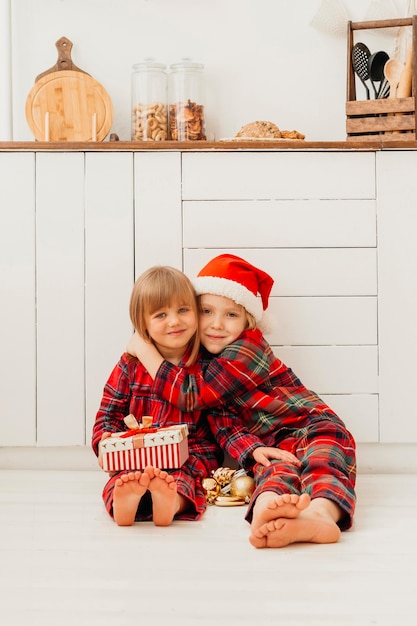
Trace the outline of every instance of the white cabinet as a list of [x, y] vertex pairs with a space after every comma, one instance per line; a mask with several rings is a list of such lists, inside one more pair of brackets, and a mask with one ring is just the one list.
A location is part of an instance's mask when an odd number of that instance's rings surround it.
[[128, 310], [130, 294], [134, 278], [134, 176], [131, 153], [86, 153], [85, 158], [85, 299], [84, 305], [85, 325], [85, 403], [86, 443], [90, 441], [91, 429], [108, 375], [123, 351], [131, 330]]
[[388, 151], [377, 155], [378, 223], [378, 235], [379, 255], [378, 260], [379, 296], [380, 388], [380, 442], [402, 442], [410, 443], [417, 442], [417, 420], [413, 397], [413, 391], [417, 378], [417, 178], [417, 151]]
[[36, 157], [36, 222], [35, 226], [36, 310], [36, 363], [37, 443], [41, 445], [80, 445], [84, 440], [84, 285], [84, 155], [80, 153], [67, 153], [56, 159], [54, 153], [38, 153]]
[[35, 349], [36, 342], [35, 273], [35, 155], [31, 153], [19, 153], [0, 153], [0, 370], [1, 416], [0, 445], [34, 445], [36, 440], [36, 372]]
[[130, 154], [85, 154], [81, 152], [57, 153], [16, 153], [0, 153], [0, 246], [1, 268], [1, 349], [2, 422], [0, 445], [21, 446], [77, 446], [89, 441], [92, 420], [97, 410], [104, 381], [124, 347], [129, 332], [128, 303], [133, 277], [133, 177]]
[[215, 153], [183, 154], [184, 269], [192, 276], [212, 257], [226, 251], [242, 256], [271, 274], [275, 281], [270, 300], [269, 317], [272, 322], [272, 331], [267, 337], [277, 355], [293, 368], [307, 386], [315, 390], [338, 412], [361, 442], [378, 442], [378, 383], [377, 278], [375, 153], [310, 153], [287, 151], [278, 153]]
[[181, 226], [181, 153], [85, 152], [80, 151], [48, 152], [0, 153], [0, 176], [1, 344], [2, 427], [0, 433], [0, 446], [89, 446], [93, 421], [99, 405], [104, 384], [111, 370], [124, 350], [132, 329], [129, 317], [129, 299], [135, 276], [152, 264], [165, 263], [182, 268]]
[[417, 443], [417, 422], [409, 405], [409, 384], [417, 375], [417, 284], [415, 279], [417, 216], [417, 151], [224, 151], [35, 151], [0, 151], [0, 179], [1, 415], [0, 446], [89, 446], [91, 428], [106, 379], [125, 346], [131, 330], [128, 308], [134, 277], [153, 264], [170, 264], [193, 276], [211, 257], [226, 251], [242, 256], [269, 272], [275, 279], [270, 306], [272, 332], [267, 336], [277, 355], [342, 416], [360, 443]]
[[182, 227], [181, 204], [181, 154], [177, 152], [140, 152], [134, 154], [135, 206], [135, 273], [136, 277], [152, 265], [165, 264], [182, 269], [182, 258], [181, 231]]

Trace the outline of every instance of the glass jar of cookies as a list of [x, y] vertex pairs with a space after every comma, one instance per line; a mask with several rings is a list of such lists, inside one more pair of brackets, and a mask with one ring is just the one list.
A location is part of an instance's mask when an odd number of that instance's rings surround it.
[[194, 62], [190, 59], [186, 58], [170, 66], [168, 97], [169, 103], [169, 131], [170, 139], [174, 141], [193, 141], [206, 140], [204, 106], [205, 102], [204, 91], [204, 65]]
[[142, 62], [133, 65], [133, 69], [131, 85], [132, 111], [132, 124], [131, 139], [135, 141], [163, 141], [168, 139], [167, 79], [166, 65], [157, 62], [153, 59], [146, 59]]

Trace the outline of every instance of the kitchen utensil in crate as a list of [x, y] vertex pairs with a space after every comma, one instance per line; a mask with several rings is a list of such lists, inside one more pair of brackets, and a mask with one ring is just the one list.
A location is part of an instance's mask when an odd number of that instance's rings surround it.
[[[353, 46], [352, 53], [352, 62], [354, 70], [357, 75], [360, 79], [365, 88], [366, 94], [366, 99], [370, 100], [370, 94], [368, 86], [366, 81], [370, 80], [369, 65], [369, 59], [371, 55], [368, 47], [362, 42], [358, 42]], [[376, 91], [375, 87], [373, 83], [371, 83], [375, 92], [376, 96]]]
[[384, 80], [384, 68], [386, 63], [389, 59], [389, 56], [387, 52], [381, 50], [372, 54], [369, 58], [368, 63], [368, 68], [371, 82], [374, 86], [376, 82], [380, 84], [379, 85], [376, 95], [377, 99], [381, 97], [381, 91], [383, 86]]

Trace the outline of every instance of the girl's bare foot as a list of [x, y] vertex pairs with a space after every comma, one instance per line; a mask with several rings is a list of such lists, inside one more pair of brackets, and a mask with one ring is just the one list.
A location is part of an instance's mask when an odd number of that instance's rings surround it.
[[167, 526], [171, 524], [175, 515], [180, 510], [180, 500], [177, 491], [177, 486], [174, 477], [165, 471], [158, 468], [148, 467], [144, 470], [150, 478], [149, 489], [152, 499], [153, 521], [156, 526]]
[[121, 475], [116, 481], [113, 496], [113, 514], [115, 522], [120, 526], [129, 526], [134, 523], [137, 510], [142, 497], [149, 487], [150, 479], [148, 474], [136, 471]]
[[[275, 511], [274, 518], [257, 527], [251, 527], [250, 543], [257, 548], [277, 548], [286, 546], [292, 543], [302, 542], [321, 543], [333, 543], [339, 540], [341, 532], [336, 522], [341, 517], [341, 510], [336, 504], [328, 500], [321, 498], [311, 501], [308, 494], [297, 495], [291, 494], [290, 502], [285, 496], [279, 496], [275, 498], [275, 508], [270, 506], [272, 500], [265, 500], [264, 506], [267, 506], [267, 516], [271, 515], [271, 511]], [[259, 512], [258, 520], [263, 514]]]

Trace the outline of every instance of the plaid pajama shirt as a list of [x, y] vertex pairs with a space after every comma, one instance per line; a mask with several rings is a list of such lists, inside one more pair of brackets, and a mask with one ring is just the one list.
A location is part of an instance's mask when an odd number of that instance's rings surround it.
[[[95, 419], [92, 435], [92, 446], [94, 453], [98, 456], [98, 446], [104, 432], [118, 432], [127, 430], [123, 420], [126, 415], [133, 414], [140, 422], [143, 415], [151, 415], [155, 426], [159, 427], [186, 423], [189, 431], [188, 441], [189, 449], [189, 457], [181, 468], [167, 471], [175, 477], [178, 493], [186, 498], [189, 504], [186, 511], [177, 516], [177, 519], [190, 520], [199, 519], [206, 509], [206, 500], [201, 481], [222, 463], [223, 453], [216, 442], [205, 418], [200, 411], [182, 412], [171, 404], [156, 396], [152, 390], [152, 379], [140, 362], [124, 353], [116, 365], [105, 385], [100, 407]], [[113, 493], [116, 479], [119, 475], [127, 472], [117, 472], [106, 484], [103, 491], [103, 498], [107, 512], [113, 517]], [[150, 497], [148, 493], [141, 500], [136, 516], [137, 521], [150, 520], [152, 514]]]
[[[351, 527], [355, 504], [355, 488], [356, 472], [355, 441], [341, 419], [312, 391], [308, 390], [287, 365], [275, 357], [259, 329], [245, 331], [236, 341], [213, 358], [203, 354], [201, 362], [190, 368], [178, 367], [164, 361], [158, 371], [153, 388], [155, 394], [185, 411], [204, 410], [218, 443], [243, 467], [254, 474], [256, 489], [248, 509], [247, 518], [250, 522], [254, 502], [260, 493], [271, 490], [277, 493], [297, 493], [308, 492], [312, 498], [325, 497], [337, 503], [345, 513], [339, 527], [345, 529]], [[253, 450], [261, 446], [279, 447], [290, 451], [302, 461], [301, 469], [281, 461], [275, 461], [267, 468], [254, 463]]]

